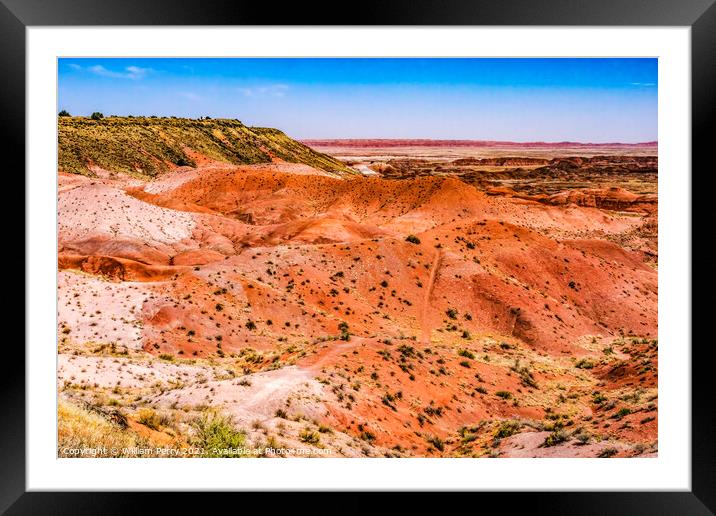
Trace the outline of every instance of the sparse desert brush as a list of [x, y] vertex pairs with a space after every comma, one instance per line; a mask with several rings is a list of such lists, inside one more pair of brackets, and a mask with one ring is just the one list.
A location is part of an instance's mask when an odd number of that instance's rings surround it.
[[341, 333], [340, 335], [340, 339], [344, 341], [349, 341], [351, 335], [349, 331], [349, 326], [345, 321], [341, 321], [343, 322], [339, 323], [338, 328], [339, 329]]
[[434, 417], [442, 417], [443, 413], [443, 408], [441, 407], [434, 407], [431, 405], [424, 408], [424, 412], [429, 416]]
[[522, 426], [520, 422], [515, 420], [510, 420], [500, 423], [495, 432], [494, 437], [500, 439], [510, 437], [516, 433], [520, 430]]
[[376, 437], [374, 433], [370, 431], [366, 430], [363, 430], [360, 435], [359, 437], [363, 440], [368, 442], [372, 442], [375, 441]]
[[607, 399], [604, 395], [598, 392], [593, 392], [592, 402], [595, 404], [599, 405], [605, 402]]
[[457, 353], [460, 356], [474, 360], [476, 358], [474, 354], [470, 351], [466, 349], [459, 349]]
[[284, 446], [283, 445], [275, 436], [271, 435], [267, 438], [266, 445], [266, 447], [272, 449], [277, 450], [275, 449], [280, 449]]
[[538, 386], [535, 380], [533, 375], [528, 366], [521, 366], [519, 359], [515, 359], [515, 364], [510, 368], [518, 374], [523, 385], [527, 387], [538, 388]]
[[579, 445], [585, 445], [589, 443], [591, 439], [592, 436], [587, 432], [582, 429], [582, 430], [579, 431], [573, 434]]
[[461, 438], [462, 445], [467, 445], [474, 441], [478, 438], [477, 428], [473, 428], [461, 427], [458, 432]]
[[542, 445], [544, 447], [551, 447], [566, 441], [567, 437], [566, 433], [560, 429], [556, 429], [551, 434], [546, 437]]
[[612, 447], [608, 447], [604, 449], [596, 456], [599, 458], [610, 458], [614, 456], [618, 453], [617, 449]]
[[203, 450], [202, 456], [207, 457], [234, 457], [237, 455], [230, 452], [230, 449], [242, 448], [246, 442], [246, 436], [245, 432], [235, 429], [230, 416], [224, 416], [213, 411], [207, 411], [192, 422], [195, 432], [194, 444]]
[[620, 420], [624, 417], [632, 413], [631, 409], [627, 407], [622, 407], [624, 408], [619, 409], [615, 414], [611, 416], [611, 419]]
[[590, 369], [594, 368], [594, 363], [591, 361], [587, 359], [580, 359], [575, 363], [575, 367], [581, 369]]
[[307, 444], [316, 445], [320, 443], [320, 436], [316, 433], [305, 427], [299, 434], [299, 438], [302, 442]]
[[155, 410], [148, 408], [143, 408], [138, 412], [137, 417], [137, 421], [142, 424], [154, 430], [159, 430], [163, 426], [165, 426], [170, 423], [170, 419], [164, 415], [159, 414]]
[[416, 244], [420, 244], [421, 243], [420, 239], [416, 236], [412, 234], [411, 234], [406, 237], [406, 241], [410, 243]]
[[445, 442], [439, 437], [434, 435], [429, 435], [425, 437], [426, 441], [434, 448], [439, 451], [444, 451]]
[[67, 451], [71, 449], [106, 449], [109, 456], [117, 457], [128, 456], [122, 449], [137, 447], [145, 447], [149, 444], [147, 440], [130, 431], [119, 427], [100, 415], [64, 401], [60, 401], [58, 405], [58, 457], [77, 457]]

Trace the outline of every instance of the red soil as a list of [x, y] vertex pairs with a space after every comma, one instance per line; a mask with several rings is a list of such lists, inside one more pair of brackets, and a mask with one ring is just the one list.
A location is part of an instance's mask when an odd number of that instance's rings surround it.
[[606, 188], [596, 188], [567, 190], [551, 195], [529, 195], [516, 192], [510, 188], [505, 186], [489, 189], [488, 193], [494, 195], [502, 195], [536, 201], [546, 204], [560, 206], [573, 204], [579, 206], [596, 208], [615, 211], [623, 211], [650, 214], [656, 214], [658, 206], [657, 194], [635, 194], [624, 189], [616, 187]]
[[[281, 360], [292, 359], [324, 378], [339, 400], [327, 406], [326, 420], [352, 435], [371, 435], [371, 443], [388, 447], [398, 444], [417, 453], [438, 453], [423, 434], [443, 435], [448, 450], [458, 451], [457, 428], [479, 421], [510, 418], [541, 419], [555, 402], [556, 391], [525, 385], [515, 361], [533, 361], [535, 385], [565, 384], [588, 399], [596, 382], [605, 382], [607, 391], [630, 385], [655, 386], [656, 370], [640, 381], [637, 365], [599, 366], [590, 373], [569, 366], [570, 357], [599, 357], [582, 343], [593, 336], [608, 342], [626, 335], [657, 338], [657, 273], [639, 254], [593, 235], [617, 236], [638, 226], [641, 219], [604, 210], [655, 212], [656, 199], [620, 191], [577, 191], [540, 199], [488, 195], [454, 178], [426, 177], [396, 181], [363, 177], [347, 179], [276, 172], [271, 166], [250, 167], [208, 167], [180, 177], [168, 176], [151, 185], [87, 185], [82, 181], [60, 190], [59, 266], [122, 281], [150, 281], [152, 294], [142, 307], [142, 345], [147, 352], [211, 358], [237, 357], [246, 349], [274, 351]], [[644, 441], [655, 437], [656, 422], [618, 432], [616, 437]], [[575, 414], [590, 415], [594, 408], [587, 402], [575, 405]], [[247, 363], [249, 370], [267, 369], [272, 363]], [[343, 330], [346, 324], [351, 340], [334, 340]], [[477, 358], [489, 355], [490, 359], [465, 359], [458, 349]], [[65, 226], [72, 209], [81, 211]], [[506, 399], [494, 394], [502, 390], [512, 394]], [[405, 241], [413, 233], [421, 243]], [[304, 353], [284, 349], [286, 343]]]

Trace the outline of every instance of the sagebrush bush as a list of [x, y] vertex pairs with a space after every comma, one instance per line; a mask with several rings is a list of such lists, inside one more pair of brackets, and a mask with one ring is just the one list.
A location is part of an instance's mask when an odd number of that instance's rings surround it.
[[509, 437], [513, 435], [519, 431], [521, 427], [521, 422], [513, 420], [509, 420], [507, 421], [503, 421], [498, 427], [495, 433], [495, 438], [504, 438]]
[[207, 412], [194, 420], [193, 425], [196, 432], [195, 445], [203, 449], [203, 457], [220, 457], [235, 456], [237, 454], [227, 453], [227, 449], [243, 448], [247, 440], [245, 432], [235, 429], [230, 416], [225, 416], [212, 412]]

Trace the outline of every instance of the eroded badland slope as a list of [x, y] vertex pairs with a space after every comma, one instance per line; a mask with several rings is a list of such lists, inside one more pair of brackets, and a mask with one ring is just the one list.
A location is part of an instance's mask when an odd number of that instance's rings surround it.
[[[601, 206], [580, 197], [537, 199], [487, 192], [453, 177], [386, 178], [336, 174], [344, 164], [319, 167], [315, 162], [229, 163], [194, 145], [194, 166], [156, 166], [162, 173], [152, 180], [122, 173], [123, 167], [95, 177], [59, 173], [59, 375], [63, 428], [99, 417], [125, 440], [183, 447], [207, 443], [212, 424], [226, 425], [236, 442], [269, 449], [302, 447], [332, 456], [629, 456], [656, 453], [657, 403], [657, 274], [654, 227], [656, 200], [618, 195], [627, 205]], [[159, 139], [181, 137], [147, 129]]]

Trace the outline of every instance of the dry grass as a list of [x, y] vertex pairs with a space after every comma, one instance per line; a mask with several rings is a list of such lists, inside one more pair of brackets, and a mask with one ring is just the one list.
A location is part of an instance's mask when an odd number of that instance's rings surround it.
[[147, 440], [128, 430], [123, 429], [109, 421], [100, 415], [60, 400], [58, 407], [58, 457], [75, 457], [79, 456], [67, 451], [71, 449], [106, 449], [106, 453], [101, 453], [97, 456], [114, 457], [129, 456], [122, 452], [122, 448], [143, 447], [148, 445]]

